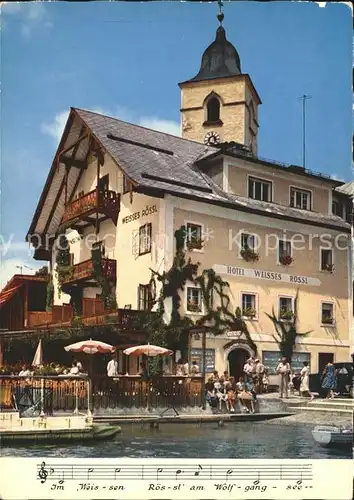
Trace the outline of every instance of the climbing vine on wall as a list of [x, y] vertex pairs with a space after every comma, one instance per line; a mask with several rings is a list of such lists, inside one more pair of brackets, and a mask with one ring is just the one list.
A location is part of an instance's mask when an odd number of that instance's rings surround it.
[[91, 255], [93, 266], [94, 274], [98, 284], [101, 288], [101, 298], [105, 305], [106, 309], [111, 310], [115, 309], [117, 307], [116, 300], [112, 284], [105, 274], [103, 269], [102, 262], [102, 253], [100, 248], [91, 250]]
[[61, 292], [68, 293], [65, 289], [64, 283], [69, 279], [70, 279], [73, 273], [73, 267], [70, 263], [70, 248], [69, 243], [65, 234], [59, 234], [56, 247], [56, 269], [58, 284], [59, 293]]
[[47, 311], [51, 311], [53, 306], [54, 300], [54, 286], [51, 278], [47, 285], [46, 290], [46, 309]]
[[[193, 263], [191, 258], [186, 259], [185, 250], [185, 227], [183, 226], [175, 232], [176, 250], [172, 266], [167, 272], [161, 274], [151, 269], [152, 273], [162, 284], [160, 295], [157, 301], [157, 310], [155, 318], [150, 325], [144, 324], [146, 331], [151, 331], [150, 343], [160, 342], [160, 345], [166, 345], [173, 349], [181, 348], [181, 338], [188, 342], [188, 331], [195, 323], [188, 317], [181, 317], [180, 310], [181, 300], [180, 295], [184, 290], [187, 280], [200, 286], [206, 313], [202, 318], [197, 321], [197, 325], [208, 325], [213, 333], [217, 335], [231, 329], [236, 329], [243, 333], [249, 346], [256, 354], [257, 348], [251, 337], [246, 323], [242, 317], [240, 307], [234, 313], [231, 309], [231, 301], [227, 292], [229, 288], [229, 283], [225, 281], [211, 269], [204, 270], [198, 276], [198, 270], [200, 263]], [[164, 312], [164, 300], [170, 297], [172, 298], [171, 320], [169, 325], [165, 325], [162, 319]], [[213, 304], [215, 295], [218, 299], [218, 307]], [[158, 324], [153, 322], [158, 320]]]
[[265, 313], [272, 322], [275, 328], [276, 334], [277, 335], [273, 335], [274, 340], [277, 342], [281, 355], [286, 358], [291, 362], [296, 345], [296, 340], [297, 336], [305, 336], [311, 333], [311, 331], [301, 333], [297, 331], [298, 313], [298, 306], [299, 294], [298, 289], [296, 295], [294, 302], [294, 312], [290, 320], [285, 321], [277, 317], [273, 307], [272, 314]]
[[[247, 343], [255, 354], [257, 351], [257, 347], [250, 334], [246, 323], [242, 317], [241, 309], [237, 307], [234, 313], [230, 309], [231, 300], [226, 292], [229, 288], [229, 283], [225, 281], [211, 269], [203, 271], [201, 275], [197, 277], [195, 281], [200, 286], [206, 314], [201, 319], [197, 321], [198, 326], [207, 324], [210, 326], [211, 332], [217, 335], [222, 333], [226, 330], [234, 329], [243, 333], [246, 339]], [[219, 305], [215, 308], [213, 303], [215, 295], [219, 298]]]

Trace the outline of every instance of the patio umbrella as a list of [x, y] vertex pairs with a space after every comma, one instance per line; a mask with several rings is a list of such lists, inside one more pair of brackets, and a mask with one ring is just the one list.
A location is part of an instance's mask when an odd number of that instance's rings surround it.
[[32, 362], [32, 366], [39, 366], [43, 365], [43, 353], [42, 344], [42, 340], [40, 339], [37, 347], [35, 355]]
[[169, 349], [153, 345], [148, 344], [144, 345], [134, 346], [124, 350], [124, 354], [129, 355], [133, 355], [138, 356], [145, 355], [151, 357], [157, 356], [160, 355], [165, 356], [174, 354], [173, 353], [173, 351], [169, 350]]
[[[90, 340], [81, 341], [64, 347], [67, 352], [81, 352], [92, 355], [97, 353], [104, 354], [109, 353], [113, 353], [116, 348], [109, 344], [99, 341], [90, 339]], [[90, 363], [90, 371], [92, 377], [92, 357]]]

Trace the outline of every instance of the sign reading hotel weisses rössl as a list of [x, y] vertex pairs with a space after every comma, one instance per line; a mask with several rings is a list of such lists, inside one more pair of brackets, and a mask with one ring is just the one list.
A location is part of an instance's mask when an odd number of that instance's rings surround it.
[[157, 208], [156, 204], [151, 206], [147, 206], [141, 211], [139, 211], [127, 216], [122, 219], [122, 223], [128, 223], [141, 218], [157, 213]]
[[321, 281], [318, 279], [305, 276], [286, 274], [277, 272], [261, 270], [257, 269], [251, 269], [225, 265], [221, 265], [215, 264], [213, 267], [214, 271], [219, 274], [225, 274], [231, 276], [262, 280], [273, 281], [280, 283], [288, 283], [296, 285], [319, 286], [321, 285]]

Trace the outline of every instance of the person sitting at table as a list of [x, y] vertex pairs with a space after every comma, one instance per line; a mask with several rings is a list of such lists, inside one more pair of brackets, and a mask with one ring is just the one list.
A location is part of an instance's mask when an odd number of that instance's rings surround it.
[[194, 375], [199, 374], [200, 372], [199, 366], [198, 366], [196, 361], [194, 360], [192, 363], [191, 374]]
[[24, 377], [30, 377], [32, 374], [30, 370], [29, 369], [25, 363], [22, 367], [22, 369], [19, 373], [19, 376]]
[[147, 367], [146, 362], [141, 362], [140, 365], [140, 369], [138, 375], [140, 375], [143, 379], [147, 379], [148, 377], [148, 371]]
[[184, 376], [188, 376], [189, 374], [189, 366], [188, 359], [185, 359], [184, 361], [183, 368], [183, 372]]
[[77, 365], [77, 361], [74, 360], [72, 364], [72, 366], [70, 370], [69, 375], [79, 375], [80, 371]]

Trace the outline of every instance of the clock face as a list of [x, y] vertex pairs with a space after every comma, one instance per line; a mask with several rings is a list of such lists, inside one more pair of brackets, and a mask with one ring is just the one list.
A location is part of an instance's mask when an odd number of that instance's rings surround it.
[[207, 145], [215, 145], [220, 143], [220, 135], [213, 131], [210, 131], [205, 135], [204, 142]]

